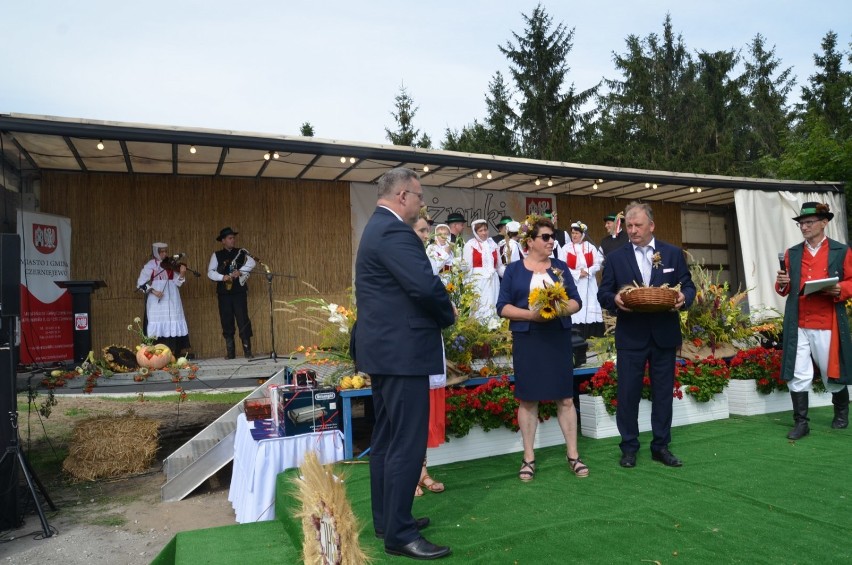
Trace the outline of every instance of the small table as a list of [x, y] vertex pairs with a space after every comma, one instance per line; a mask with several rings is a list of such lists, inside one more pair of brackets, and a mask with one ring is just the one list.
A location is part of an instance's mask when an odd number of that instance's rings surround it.
[[303, 461], [306, 452], [313, 450], [317, 452], [321, 464], [329, 464], [343, 459], [344, 449], [343, 434], [338, 430], [311, 433], [256, 441], [251, 434], [252, 424], [246, 420], [245, 414], [238, 414], [234, 443], [233, 471], [228, 499], [235, 511], [237, 523], [244, 523], [271, 520], [275, 518], [274, 504], [276, 476], [287, 469], [298, 467]]

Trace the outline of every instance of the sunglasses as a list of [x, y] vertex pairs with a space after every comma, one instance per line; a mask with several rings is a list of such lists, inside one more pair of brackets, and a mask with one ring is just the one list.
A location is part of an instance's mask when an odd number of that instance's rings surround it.
[[545, 242], [545, 243], [555, 239], [553, 234], [546, 233], [538, 236], [536, 236]]

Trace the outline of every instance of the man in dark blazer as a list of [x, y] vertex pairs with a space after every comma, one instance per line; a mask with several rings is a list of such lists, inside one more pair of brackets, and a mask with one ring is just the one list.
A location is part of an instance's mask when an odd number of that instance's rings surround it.
[[415, 520], [412, 514], [413, 499], [426, 452], [429, 410], [429, 375], [443, 373], [444, 367], [441, 328], [451, 325], [455, 319], [454, 310], [442, 282], [433, 273], [421, 241], [412, 228], [423, 202], [423, 191], [416, 172], [398, 167], [387, 172], [379, 179], [377, 208], [365, 227], [356, 258], [355, 291], [358, 319], [351, 338], [357, 370], [370, 374], [375, 415], [370, 457], [372, 515], [376, 536], [384, 539], [386, 553], [421, 559], [432, 559], [449, 555], [450, 547], [434, 545], [420, 535], [419, 530], [429, 525], [428, 517]]
[[[652, 394], [652, 410], [651, 421], [653, 436], [651, 447], [652, 458], [668, 466], [680, 467], [682, 463], [668, 448], [671, 439], [672, 397], [677, 349], [682, 341], [678, 311], [692, 304], [696, 291], [681, 248], [654, 239], [653, 211], [649, 205], [633, 202], [625, 210], [626, 229], [630, 242], [610, 252], [607, 257], [597, 298], [602, 307], [616, 312], [615, 342], [617, 353], [616, 367], [618, 378], [616, 421], [622, 439], [620, 466], [630, 468], [635, 467], [637, 453], [639, 449], [638, 408], [642, 390], [645, 365], [649, 364]], [[636, 312], [625, 307], [620, 289], [635, 282], [650, 286], [681, 285], [674, 311], [651, 313]]]

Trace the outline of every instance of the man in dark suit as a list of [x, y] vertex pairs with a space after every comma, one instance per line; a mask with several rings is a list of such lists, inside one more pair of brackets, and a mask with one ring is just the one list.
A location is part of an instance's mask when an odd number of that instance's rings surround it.
[[356, 258], [355, 290], [358, 318], [352, 339], [357, 369], [371, 375], [375, 419], [370, 458], [372, 514], [377, 537], [384, 538], [386, 553], [420, 559], [433, 559], [448, 555], [451, 548], [432, 544], [420, 535], [419, 530], [429, 525], [428, 518], [415, 519], [412, 514], [413, 499], [426, 451], [429, 409], [429, 375], [444, 372], [441, 328], [453, 324], [456, 315], [441, 280], [433, 274], [422, 243], [411, 227], [416, 221], [423, 202], [423, 191], [416, 172], [399, 167], [389, 171], [379, 180], [377, 208], [365, 227]]
[[[603, 308], [617, 312], [615, 342], [617, 353], [616, 367], [618, 378], [616, 421], [622, 439], [620, 466], [630, 468], [635, 467], [639, 448], [638, 410], [646, 362], [649, 366], [652, 394], [652, 411], [651, 420], [653, 439], [650, 446], [653, 459], [669, 466], [679, 467], [683, 463], [667, 448], [671, 440], [672, 397], [677, 349], [682, 341], [678, 311], [691, 305], [696, 291], [681, 248], [654, 239], [653, 211], [649, 205], [633, 202], [625, 210], [626, 229], [630, 242], [609, 252], [597, 298]], [[681, 285], [674, 311], [649, 313], [635, 312], [626, 307], [622, 299], [621, 289], [635, 281], [650, 286]]]

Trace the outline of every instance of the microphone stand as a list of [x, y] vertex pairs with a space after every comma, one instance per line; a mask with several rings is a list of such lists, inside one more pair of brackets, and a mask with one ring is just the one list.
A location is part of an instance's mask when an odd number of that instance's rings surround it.
[[274, 320], [273, 315], [274, 311], [273, 300], [273, 288], [272, 288], [274, 277], [297, 278], [293, 275], [272, 272], [267, 264], [258, 262], [264, 269], [267, 282], [269, 315], [269, 319], [271, 342], [271, 354], [261, 357], [255, 357], [249, 360], [249, 362], [271, 359], [276, 363], [278, 358], [275, 346]]

